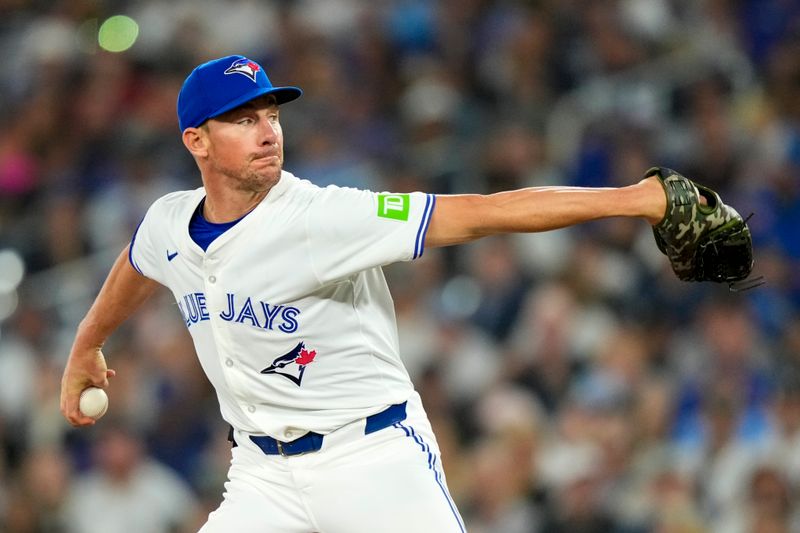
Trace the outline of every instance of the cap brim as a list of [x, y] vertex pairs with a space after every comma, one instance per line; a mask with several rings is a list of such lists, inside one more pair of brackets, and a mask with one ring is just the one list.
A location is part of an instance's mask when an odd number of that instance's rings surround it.
[[228, 103], [224, 106], [209, 114], [206, 120], [212, 118], [219, 116], [240, 106], [256, 98], [266, 95], [274, 95], [276, 99], [276, 103], [279, 105], [292, 101], [300, 97], [304, 93], [300, 88], [291, 86], [285, 86], [283, 87], [274, 87], [270, 88], [258, 87], [252, 91]]

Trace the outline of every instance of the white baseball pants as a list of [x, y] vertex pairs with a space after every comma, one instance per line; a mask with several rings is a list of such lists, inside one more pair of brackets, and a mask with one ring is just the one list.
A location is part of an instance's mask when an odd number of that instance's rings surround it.
[[324, 437], [321, 450], [307, 454], [288, 457], [264, 454], [245, 434], [234, 432], [238, 446], [234, 447], [223, 501], [219, 508], [212, 512], [199, 533], [465, 533], [465, 527], [448, 491], [442, 467], [439, 449], [418, 395], [414, 393], [408, 402], [406, 420], [364, 436], [365, 420], [350, 424]]

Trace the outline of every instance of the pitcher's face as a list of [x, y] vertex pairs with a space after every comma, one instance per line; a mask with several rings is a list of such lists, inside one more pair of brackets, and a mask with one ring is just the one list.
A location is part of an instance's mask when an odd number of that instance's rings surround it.
[[208, 120], [204, 127], [208, 140], [208, 160], [210, 172], [228, 177], [235, 189], [248, 192], [261, 192], [269, 189], [279, 180], [283, 164], [283, 134], [279, 119], [279, 108], [272, 96], [262, 96], [222, 115]]

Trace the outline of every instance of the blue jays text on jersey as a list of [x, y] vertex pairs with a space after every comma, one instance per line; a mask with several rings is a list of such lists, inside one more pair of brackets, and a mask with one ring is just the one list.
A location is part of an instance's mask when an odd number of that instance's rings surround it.
[[[297, 320], [300, 310], [293, 306], [275, 304], [273, 305], [249, 296], [243, 297], [227, 292], [227, 307], [224, 311], [218, 312], [218, 316], [225, 321], [246, 324], [257, 328], [269, 330], [277, 330], [288, 334], [297, 331], [299, 325]], [[207, 306], [206, 296], [202, 291], [185, 294], [177, 303], [188, 328], [199, 322], [209, 320], [210, 316]]]

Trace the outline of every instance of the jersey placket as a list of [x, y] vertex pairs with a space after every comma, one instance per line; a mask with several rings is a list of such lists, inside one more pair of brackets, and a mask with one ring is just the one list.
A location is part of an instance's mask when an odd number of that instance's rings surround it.
[[251, 415], [256, 412], [256, 406], [246, 401], [241, 401], [238, 391], [243, 390], [238, 375], [241, 371], [229, 338], [230, 334], [230, 325], [219, 316], [226, 307], [227, 297], [224, 289], [224, 285], [220, 271], [220, 260], [212, 253], [207, 253], [202, 260], [202, 268], [205, 290], [209, 306], [214, 310], [211, 314], [211, 328], [220, 361], [223, 376], [227, 383], [230, 395], [243, 412]]

